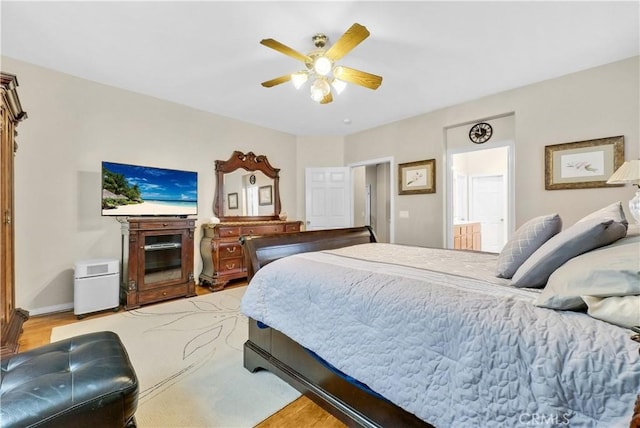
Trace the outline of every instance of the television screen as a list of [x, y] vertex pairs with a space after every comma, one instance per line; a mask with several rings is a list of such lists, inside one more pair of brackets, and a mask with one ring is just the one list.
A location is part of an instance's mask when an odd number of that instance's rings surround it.
[[108, 162], [102, 162], [102, 215], [109, 216], [185, 216], [197, 214], [197, 172], [184, 171]]

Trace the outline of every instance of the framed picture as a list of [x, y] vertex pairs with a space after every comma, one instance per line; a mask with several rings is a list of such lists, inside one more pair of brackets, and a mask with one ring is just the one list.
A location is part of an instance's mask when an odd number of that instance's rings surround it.
[[231, 209], [238, 209], [238, 193], [236, 192], [232, 193], [229, 193], [228, 196], [228, 208]]
[[606, 187], [617, 187], [621, 184], [607, 184], [606, 182], [609, 178], [624, 162], [624, 136], [612, 137], [545, 146], [545, 189], [549, 190]]
[[272, 185], [268, 185], [266, 186], [262, 186], [258, 188], [259, 204], [260, 206], [271, 205], [272, 203]]
[[407, 163], [398, 164], [398, 195], [431, 193], [436, 193], [436, 186], [435, 159], [425, 160]]

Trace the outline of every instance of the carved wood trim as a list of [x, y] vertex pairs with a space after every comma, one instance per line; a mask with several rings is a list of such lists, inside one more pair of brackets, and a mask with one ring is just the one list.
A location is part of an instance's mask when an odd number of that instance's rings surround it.
[[22, 109], [17, 92], [18, 81], [15, 75], [0, 72], [0, 217], [0, 335], [1, 339], [0, 350], [2, 356], [17, 352], [19, 346], [18, 341], [22, 329], [22, 325], [28, 318], [28, 312], [19, 308], [15, 308], [15, 284], [14, 241], [15, 237], [14, 228], [14, 159], [17, 146], [15, 139], [17, 133], [16, 128], [19, 122], [25, 119], [28, 115]]
[[[244, 220], [259, 221], [274, 220], [278, 219], [281, 211], [281, 203], [279, 189], [279, 173], [280, 169], [272, 166], [265, 155], [256, 155], [252, 152], [244, 153], [235, 150], [228, 160], [215, 160], [216, 189], [213, 210], [214, 214], [223, 221], [240, 221]], [[238, 170], [243, 169], [247, 171], [259, 171], [265, 174], [269, 178], [274, 180], [274, 190], [273, 194], [274, 214], [269, 216], [254, 216], [250, 217], [228, 216], [224, 217], [224, 174]]]
[[8, 324], [7, 324], [2, 332], [2, 337], [0, 349], [0, 356], [4, 357], [5, 356], [17, 353], [18, 349], [18, 341], [19, 337], [22, 332], [22, 324], [27, 321], [29, 317], [29, 313], [23, 309], [17, 308], [13, 313]]
[[27, 113], [22, 108], [17, 92], [18, 81], [16, 76], [12, 74], [1, 72], [0, 75], [0, 83], [2, 90], [3, 105], [6, 105], [11, 116], [11, 120], [15, 122], [19, 122], [27, 118]]
[[278, 176], [280, 169], [272, 167], [265, 155], [255, 155], [252, 151], [245, 154], [239, 151], [234, 151], [231, 157], [227, 161], [217, 160], [215, 162], [215, 170], [225, 173], [229, 173], [241, 168], [250, 171], [261, 171], [270, 178], [274, 179]]

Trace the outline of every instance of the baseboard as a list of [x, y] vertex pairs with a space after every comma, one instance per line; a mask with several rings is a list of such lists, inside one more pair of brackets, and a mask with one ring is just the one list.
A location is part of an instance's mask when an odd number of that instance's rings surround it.
[[65, 303], [46, 307], [31, 309], [28, 310], [30, 316], [36, 316], [49, 314], [53, 313], [62, 312], [73, 310], [74, 306], [73, 302]]

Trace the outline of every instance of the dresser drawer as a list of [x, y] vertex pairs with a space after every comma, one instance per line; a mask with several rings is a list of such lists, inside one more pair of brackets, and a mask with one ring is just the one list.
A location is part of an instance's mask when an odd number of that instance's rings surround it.
[[243, 255], [243, 249], [239, 241], [234, 243], [221, 243], [219, 249], [219, 255], [220, 259], [226, 259], [240, 257]]
[[289, 233], [294, 232], [298, 232], [301, 230], [300, 223], [295, 223], [293, 224], [286, 224], [285, 229], [286, 232]]
[[138, 291], [138, 297], [141, 304], [173, 298], [186, 296], [188, 293], [188, 288], [187, 284], [183, 284], [183, 285], [163, 287], [151, 290], [143, 291]]
[[263, 225], [247, 226], [243, 226], [241, 231], [242, 235], [266, 235], [280, 233], [285, 233], [285, 224], [273, 224], [271, 225]]
[[151, 219], [149, 220], [142, 220], [138, 221], [134, 220], [129, 220], [130, 228], [132, 230], [158, 230], [177, 229], [181, 229], [195, 227], [195, 223], [194, 220], [187, 220], [189, 219], [181, 220], [155, 220]]
[[218, 233], [221, 238], [228, 237], [239, 237], [241, 234], [241, 227], [239, 226], [227, 226], [223, 227], [219, 227], [218, 229]]
[[232, 258], [227, 258], [223, 259], [221, 258], [219, 262], [219, 274], [225, 274], [235, 272], [239, 272], [243, 270], [244, 258], [241, 253], [239, 256]]

